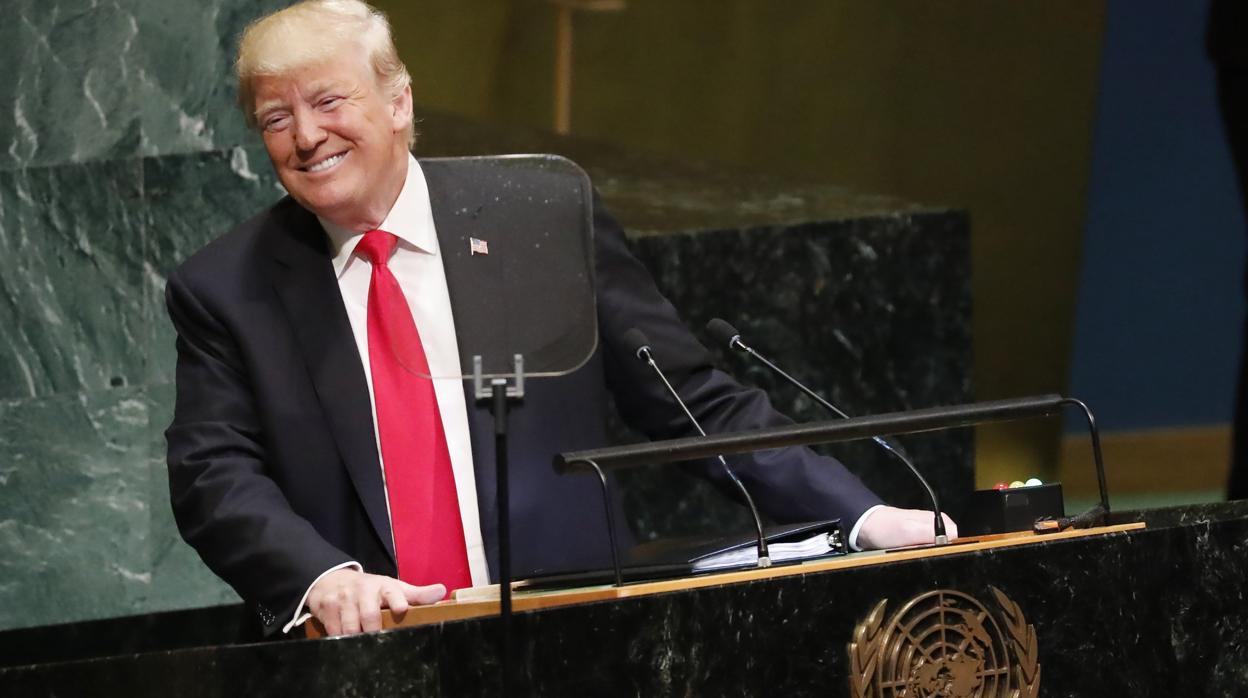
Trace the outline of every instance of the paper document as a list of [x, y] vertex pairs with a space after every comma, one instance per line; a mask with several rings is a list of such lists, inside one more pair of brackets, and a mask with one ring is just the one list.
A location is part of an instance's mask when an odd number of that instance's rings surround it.
[[[769, 544], [768, 553], [773, 563], [818, 557], [831, 553], [836, 550], [829, 539], [830, 535], [826, 532], [821, 532], [811, 537], [797, 542]], [[756, 566], [758, 559], [758, 545], [751, 545], [707, 557], [694, 562], [693, 572], [702, 572], [727, 568], [749, 567]]]

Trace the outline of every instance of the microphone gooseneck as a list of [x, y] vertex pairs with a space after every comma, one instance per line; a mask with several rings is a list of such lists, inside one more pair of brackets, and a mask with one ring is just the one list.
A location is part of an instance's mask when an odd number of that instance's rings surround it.
[[[647, 338], [643, 332], [636, 328], [631, 328], [624, 334], [623, 338], [630, 350], [636, 357], [650, 366], [700, 435], [706, 436], [706, 433], [654, 360]], [[743, 497], [750, 511], [757, 532], [758, 567], [769, 567], [771, 563], [768, 551], [766, 539], [759, 514], [750, 493], [721, 454], [717, 457], [725, 473], [738, 489]]]
[[[755, 350], [742, 342], [738, 330], [723, 319], [713, 318], [707, 325], [707, 330], [718, 340], [732, 349], [745, 353], [754, 358], [812, 399], [833, 415], [843, 419], [850, 418], [847, 414], [780, 368]], [[927, 492], [932, 504], [934, 516], [934, 535], [936, 545], [944, 545], [949, 542], [937, 496], [934, 490], [912, 462], [901, 445], [881, 436], [876, 436], [871, 439], [899, 459], [911, 472]]]

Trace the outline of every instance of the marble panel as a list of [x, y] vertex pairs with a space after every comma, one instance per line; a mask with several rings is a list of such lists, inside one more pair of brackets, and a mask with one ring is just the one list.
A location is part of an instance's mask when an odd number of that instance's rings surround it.
[[247, 23], [264, 14], [289, 5], [288, 0], [214, 0], [210, 2], [195, 2], [159, 0], [126, 0], [126, 5], [132, 8], [139, 32], [134, 48], [135, 60], [138, 65], [134, 96], [141, 125], [141, 155], [156, 155], [221, 150], [240, 145], [257, 145], [258, 139], [246, 129], [236, 103], [233, 62], [237, 41]]
[[121, 3], [92, 0], [12, 0], [6, 4], [6, 21], [0, 24], [0, 63], [8, 68], [0, 82], [0, 98], [7, 107], [0, 111], [0, 169], [131, 156], [139, 141], [139, 109], [134, 86], [141, 68], [135, 61], [134, 45], [140, 29], [132, 10]]
[[808, 222], [895, 216], [946, 210], [887, 196], [865, 193], [830, 184], [787, 180], [762, 173], [734, 169], [711, 163], [667, 160], [653, 155], [597, 142], [505, 125], [485, 124], [416, 105], [420, 137], [415, 149], [419, 157], [440, 157], [510, 153], [555, 153], [569, 158], [585, 169], [608, 205], [632, 237], [797, 225]]
[[[748, 227], [691, 234], [644, 236], [634, 239], [634, 249], [696, 334], [713, 343], [703, 329], [710, 317], [724, 317], [743, 333], [743, 339], [848, 413], [863, 415], [971, 401], [970, 371], [969, 230], [964, 213], [928, 212], [905, 215], [855, 218], [790, 226]], [[634, 470], [623, 474], [629, 509], [642, 537], [692, 533], [712, 528], [747, 528], [743, 512], [704, 485], [675, 471]], [[898, 438], [937, 491], [945, 510], [956, 515], [973, 487], [972, 434], [967, 430]], [[842, 461], [888, 502], [905, 507], [929, 507], [925, 493], [900, 462], [869, 441], [822, 448]], [[718, 365], [744, 382], [762, 387], [781, 411], [801, 422], [830, 418], [817, 404], [757, 363], [713, 345]]]
[[16, 627], [76, 619], [106, 617], [143, 610], [153, 580], [146, 550], [150, 523], [148, 488], [149, 473], [149, 405], [138, 388], [96, 391], [0, 402], [0, 441], [6, 445], [0, 472], [0, 602], [0, 627]]
[[145, 372], [144, 344], [149, 333], [144, 308], [143, 230], [139, 203], [142, 196], [141, 169], [136, 159], [0, 172], [0, 325], [6, 328], [0, 343], [0, 398], [41, 397], [72, 391], [100, 391], [106, 388], [139, 384]]
[[263, 13], [289, 4], [281, 0], [216, 0], [207, 3], [188, 0], [10, 0], [5, 5], [7, 21], [0, 24], [0, 64], [15, 67], [0, 78], [0, 100], [10, 107], [0, 111], [0, 169], [130, 157], [224, 149], [249, 141], [238, 114], [230, 71], [235, 44], [245, 24]]
[[6, 445], [0, 472], [0, 596], [0, 628], [21, 627], [236, 602], [238, 598], [206, 568], [178, 536], [168, 502], [162, 433], [172, 399], [172, 385], [154, 388], [124, 388], [0, 402], [0, 441]]
[[142, 208], [149, 243], [144, 257], [146, 290], [152, 300], [146, 309], [151, 330], [148, 340], [151, 350], [146, 380], [153, 384], [173, 382], [174, 333], [166, 312], [163, 293], [167, 276], [184, 260], [202, 247], [285, 194], [276, 180], [263, 149], [236, 147], [227, 151], [146, 158], [142, 162], [145, 191]]

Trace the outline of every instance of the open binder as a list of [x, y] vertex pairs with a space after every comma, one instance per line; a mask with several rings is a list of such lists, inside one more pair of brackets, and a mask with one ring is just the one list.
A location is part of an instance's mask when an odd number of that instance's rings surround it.
[[[637, 582], [757, 567], [757, 536], [753, 532], [665, 539], [640, 544], [629, 550], [622, 561], [621, 573], [624, 582]], [[764, 532], [771, 554], [772, 564], [789, 564], [806, 560], [847, 554], [846, 544], [839, 518], [821, 521], [765, 527]], [[530, 589], [609, 584], [615, 581], [614, 570], [605, 569], [538, 575], [522, 582], [518, 588]]]

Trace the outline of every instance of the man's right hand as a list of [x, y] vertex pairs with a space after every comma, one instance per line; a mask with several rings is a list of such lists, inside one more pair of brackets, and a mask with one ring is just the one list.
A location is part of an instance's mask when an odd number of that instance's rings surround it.
[[415, 586], [387, 576], [369, 574], [350, 568], [343, 568], [326, 574], [312, 586], [307, 599], [307, 608], [324, 626], [329, 635], [334, 636], [376, 631], [382, 628], [381, 608], [389, 608], [396, 619], [401, 619], [411, 605], [433, 604], [447, 595], [444, 585]]

